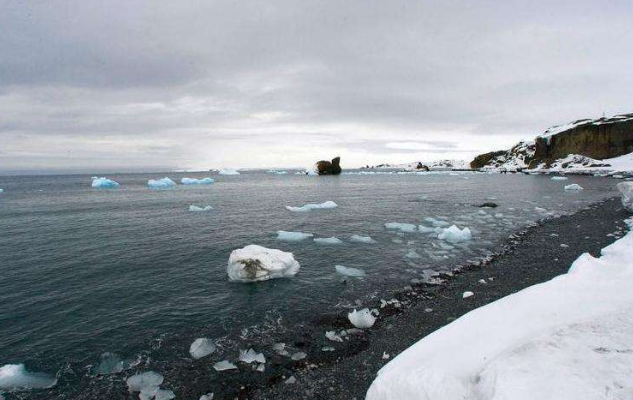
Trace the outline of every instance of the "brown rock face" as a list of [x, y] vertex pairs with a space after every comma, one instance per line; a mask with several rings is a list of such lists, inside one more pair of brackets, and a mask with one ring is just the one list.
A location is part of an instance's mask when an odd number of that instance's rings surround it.
[[335, 157], [331, 162], [322, 160], [316, 163], [317, 171], [319, 175], [336, 175], [341, 174], [342, 170], [340, 166], [340, 157]]
[[428, 171], [430, 171], [429, 167], [425, 165], [420, 162], [419, 161], [416, 167], [417, 170]]
[[469, 164], [472, 169], [478, 169], [483, 167], [487, 165], [492, 160], [498, 157], [506, 154], [508, 151], [496, 151], [482, 154], [478, 156]]

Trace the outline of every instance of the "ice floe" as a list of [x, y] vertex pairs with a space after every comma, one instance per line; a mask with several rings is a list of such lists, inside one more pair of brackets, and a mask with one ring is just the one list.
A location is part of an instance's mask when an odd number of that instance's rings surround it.
[[307, 356], [308, 355], [304, 352], [296, 352], [291, 355], [291, 359], [294, 361], [298, 361], [306, 358]]
[[365, 271], [356, 268], [348, 267], [341, 265], [335, 265], [335, 268], [336, 272], [340, 274], [345, 276], [358, 277], [362, 277], [366, 275]]
[[460, 229], [455, 225], [453, 225], [448, 228], [443, 229], [438, 235], [438, 239], [446, 241], [450, 243], [458, 243], [468, 241], [472, 239], [472, 234], [469, 228]]
[[554, 176], [550, 178], [551, 180], [560, 181], [569, 179], [567, 177], [559, 176]]
[[375, 324], [376, 318], [369, 309], [365, 308], [358, 311], [355, 309], [347, 315], [349, 320], [356, 328], [363, 329], [371, 328]]
[[285, 356], [289, 355], [289, 353], [286, 349], [286, 344], [284, 343], [274, 343], [272, 347], [275, 352], [280, 355]]
[[214, 393], [209, 393], [204, 395], [203, 395], [198, 399], [201, 400], [213, 400], [214, 396]]
[[168, 177], [163, 177], [165, 178], [155, 180], [151, 179], [147, 182], [148, 186], [153, 189], [163, 189], [172, 188], [176, 186], [176, 183]]
[[237, 369], [236, 365], [227, 360], [223, 360], [214, 364], [213, 367], [217, 372], [228, 370]]
[[209, 211], [213, 209], [213, 207], [209, 205], [202, 207], [194, 205], [190, 205], [189, 210], [189, 211], [194, 212], [198, 212]]
[[[92, 184], [91, 183], [92, 188], [98, 188], [102, 189], [109, 188], [117, 188], [120, 186], [119, 183], [113, 180], [108, 179], [104, 177], [93, 177]], [[0, 188], [0, 192], [2, 191]]]
[[633, 182], [622, 182], [617, 184], [617, 187], [620, 192], [622, 196], [621, 200], [623, 205], [628, 211], [633, 212]]
[[229, 257], [227, 271], [230, 281], [247, 282], [264, 281], [270, 279], [294, 276], [300, 270], [300, 264], [295, 259], [292, 253], [282, 251], [275, 249], [271, 249], [256, 245], [250, 245], [243, 248], [234, 250]]
[[583, 190], [583, 189], [580, 185], [576, 184], [571, 184], [569, 185], [565, 185], [564, 188], [565, 190], [570, 191], [574, 191]]
[[133, 365], [133, 361], [127, 360], [123, 360], [118, 354], [107, 352], [101, 355], [99, 364], [96, 369], [96, 373], [102, 375], [107, 375], [120, 373], [129, 368]]
[[314, 242], [318, 244], [332, 245], [336, 245], [343, 244], [343, 242], [339, 239], [335, 237], [330, 237], [326, 238], [314, 238]]
[[197, 338], [190, 346], [189, 351], [190, 355], [195, 359], [199, 359], [207, 356], [216, 351], [216, 346], [212, 340], [207, 338]]
[[183, 177], [180, 182], [184, 185], [205, 185], [214, 183], [214, 179], [207, 177], [200, 179]]
[[416, 231], [416, 225], [408, 223], [390, 222], [389, 223], [385, 223], [385, 228], [387, 229], [398, 230], [402, 232], [409, 233], [417, 232]]
[[281, 231], [277, 231], [277, 239], [282, 241], [286, 241], [295, 242], [304, 240], [313, 237], [313, 234], [300, 232], [295, 232], [285, 231], [279, 230]]
[[448, 222], [430, 217], [424, 218], [424, 220], [429, 223], [435, 227], [446, 227], [450, 225]]
[[154, 397], [160, 389], [164, 379], [162, 375], [153, 371], [149, 371], [133, 375], [126, 379], [126, 383], [130, 392], [140, 392], [139, 398], [143, 399], [150, 399]]
[[247, 350], [240, 350], [239, 353], [239, 361], [249, 364], [254, 362], [263, 364], [267, 362], [263, 353], [258, 353], [254, 350], [253, 349], [249, 349]]
[[322, 203], [312, 203], [306, 204], [300, 207], [286, 206], [286, 209], [293, 212], [308, 212], [313, 210], [326, 209], [333, 209], [339, 206], [333, 201], [327, 201]]
[[241, 175], [239, 174], [241, 173], [234, 169], [219, 169], [218, 172], [218, 174], [223, 175]]
[[31, 372], [26, 369], [24, 364], [6, 364], [0, 368], [0, 389], [9, 390], [40, 389], [53, 387], [58, 382], [55, 378], [45, 373]]
[[372, 238], [369, 236], [363, 236], [355, 234], [351, 236], [349, 240], [352, 242], [361, 243], [371, 244], [372, 243], [376, 243], [376, 241]]

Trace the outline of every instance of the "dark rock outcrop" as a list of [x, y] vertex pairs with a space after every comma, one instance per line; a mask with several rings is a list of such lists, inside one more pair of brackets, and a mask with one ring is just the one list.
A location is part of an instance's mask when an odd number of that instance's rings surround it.
[[425, 165], [420, 162], [419, 161], [416, 167], [416, 170], [426, 171], [430, 171], [429, 167]]
[[316, 163], [316, 168], [319, 175], [336, 175], [341, 174], [342, 170], [340, 166], [340, 157], [335, 157], [331, 162], [322, 160]]
[[478, 206], [481, 208], [495, 208], [499, 206], [496, 203], [492, 202], [486, 202]]
[[483, 167], [489, 165], [491, 161], [501, 156], [506, 155], [507, 151], [501, 150], [503, 151], [496, 151], [482, 154], [476, 157], [470, 164], [472, 169], [478, 169]]

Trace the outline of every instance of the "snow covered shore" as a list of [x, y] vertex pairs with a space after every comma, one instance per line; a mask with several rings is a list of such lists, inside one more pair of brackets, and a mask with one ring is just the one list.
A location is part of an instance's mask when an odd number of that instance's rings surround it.
[[367, 393], [366, 400], [408, 399], [412, 400], [491, 399], [633, 399], [633, 363], [630, 356], [633, 351], [633, 240], [633, 231], [625, 236], [603, 249], [599, 258], [584, 253], [573, 263], [568, 273], [541, 284], [535, 285], [470, 312], [419, 341], [382, 368]]

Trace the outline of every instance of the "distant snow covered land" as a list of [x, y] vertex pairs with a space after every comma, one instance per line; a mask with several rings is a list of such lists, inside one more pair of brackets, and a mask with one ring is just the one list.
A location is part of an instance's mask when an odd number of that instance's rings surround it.
[[[366, 400], [441, 400], [474, 399], [500, 400], [565, 399], [633, 399], [633, 260], [633, 231], [625, 236], [602, 250], [600, 258], [584, 253], [572, 265], [568, 273], [545, 283], [539, 284], [472, 311], [416, 343], [383, 367], [367, 393]], [[633, 217], [627, 221], [633, 228]]]

